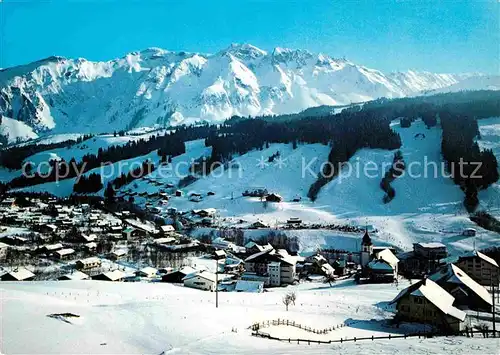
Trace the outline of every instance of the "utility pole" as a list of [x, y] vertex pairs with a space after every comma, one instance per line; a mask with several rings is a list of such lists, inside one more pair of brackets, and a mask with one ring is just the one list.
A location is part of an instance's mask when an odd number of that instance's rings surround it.
[[215, 292], [216, 304], [216, 308], [218, 308], [218, 264], [219, 260], [216, 256], [216, 264], [215, 275], [216, 279], [215, 286]]
[[[493, 276], [490, 272], [490, 280], [492, 292], [492, 308], [493, 312], [492, 316], [493, 326], [493, 336], [496, 337], [496, 318], [495, 299], [495, 286], [496, 286], [493, 281]], [[497, 282], [495, 279], [495, 283]]]

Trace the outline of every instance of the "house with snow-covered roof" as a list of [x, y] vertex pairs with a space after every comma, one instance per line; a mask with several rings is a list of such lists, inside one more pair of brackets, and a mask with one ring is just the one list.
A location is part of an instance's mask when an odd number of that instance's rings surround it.
[[490, 286], [492, 283], [497, 286], [500, 281], [500, 271], [498, 263], [492, 258], [478, 251], [474, 250], [467, 253], [459, 257], [455, 264], [481, 285], [486, 286]]
[[214, 273], [207, 271], [201, 271], [190, 274], [186, 275], [182, 280], [185, 287], [195, 288], [203, 290], [215, 291], [217, 283], [216, 276]]
[[452, 264], [448, 264], [428, 277], [443, 288], [450, 294], [455, 297], [454, 306], [462, 309], [466, 308], [479, 311], [491, 312], [493, 303], [492, 300], [492, 296], [485, 287], [482, 286], [474, 280], [456, 265]]
[[75, 264], [77, 270], [87, 270], [100, 267], [101, 265], [101, 260], [97, 257], [90, 257], [85, 259], [77, 260]]
[[35, 278], [35, 274], [25, 268], [21, 267], [19, 267], [11, 271], [6, 273], [1, 276], [0, 279], [3, 281], [31, 281]]
[[126, 274], [119, 270], [115, 270], [108, 272], [99, 274], [92, 277], [93, 280], [108, 281], [116, 282], [121, 281], [125, 278]]
[[442, 259], [447, 257], [447, 249], [445, 245], [441, 243], [437, 242], [422, 242], [413, 244], [414, 254], [423, 258], [429, 259], [436, 260]]
[[91, 278], [86, 274], [80, 271], [74, 271], [72, 272], [59, 277], [58, 280], [63, 281], [72, 281], [87, 280]]
[[408, 321], [429, 324], [440, 330], [445, 332], [456, 333], [463, 329], [466, 317], [466, 313], [453, 305], [455, 298], [431, 279], [425, 279], [416, 283], [401, 291], [389, 304], [396, 304], [397, 313], [396, 318], [399, 321]]
[[267, 248], [262, 251], [254, 254], [245, 259], [245, 268], [246, 272], [255, 274], [258, 276], [263, 276], [268, 278], [265, 282], [266, 285], [279, 286], [283, 284], [293, 284], [296, 280], [296, 259], [281, 250], [281, 253], [271, 248]]
[[385, 249], [375, 254], [375, 257], [367, 264], [367, 268], [369, 276], [372, 281], [379, 282], [393, 282], [397, 276], [398, 272], [398, 267], [399, 259], [394, 255], [390, 249]]

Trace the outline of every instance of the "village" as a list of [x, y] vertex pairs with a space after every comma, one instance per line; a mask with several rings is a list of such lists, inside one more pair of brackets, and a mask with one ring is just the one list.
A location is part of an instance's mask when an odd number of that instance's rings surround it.
[[[202, 226], [211, 225], [217, 213], [216, 209], [202, 209], [180, 214], [174, 209], [163, 220], [126, 209], [111, 210], [101, 201], [78, 202], [50, 197], [7, 196], [0, 203], [1, 224], [0, 235], [0, 281], [44, 281], [51, 280], [168, 283], [179, 286], [217, 293], [224, 292], [242, 292], [261, 293], [276, 288], [313, 282], [334, 285], [345, 280], [351, 280], [356, 284], [397, 284], [403, 280], [410, 280], [410, 285], [399, 292], [396, 298], [386, 300], [394, 309], [393, 324], [412, 323], [425, 325], [433, 334], [461, 334], [474, 328], [496, 333], [495, 307], [498, 303], [499, 267], [496, 260], [477, 249], [458, 257], [449, 256], [446, 245], [440, 243], [415, 243], [411, 251], [401, 251], [393, 247], [374, 245], [368, 228], [358, 234], [360, 248], [356, 250], [324, 249], [302, 256], [298, 251], [298, 241], [274, 231], [255, 240], [246, 238], [241, 230], [233, 229], [206, 234], [196, 238], [189, 235], [193, 228], [186, 227], [195, 220]], [[292, 291], [282, 298], [287, 308], [297, 296]], [[284, 229], [303, 224], [299, 219], [291, 219], [285, 223]], [[250, 228], [269, 228], [265, 224], [254, 223]], [[268, 336], [256, 327], [253, 334], [257, 336]], [[473, 237], [475, 230], [470, 228], [462, 232]]]

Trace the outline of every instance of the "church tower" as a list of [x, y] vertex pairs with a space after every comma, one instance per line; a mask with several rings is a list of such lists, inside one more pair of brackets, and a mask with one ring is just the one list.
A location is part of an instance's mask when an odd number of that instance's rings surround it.
[[360, 263], [363, 268], [370, 262], [370, 259], [373, 252], [373, 244], [371, 240], [371, 237], [369, 235], [368, 230], [366, 227], [365, 231], [364, 235], [363, 235], [361, 244]]

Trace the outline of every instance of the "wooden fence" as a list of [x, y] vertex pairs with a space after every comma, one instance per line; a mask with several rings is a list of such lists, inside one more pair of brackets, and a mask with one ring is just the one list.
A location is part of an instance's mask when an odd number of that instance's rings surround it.
[[326, 334], [336, 329], [340, 328], [344, 326], [344, 324], [340, 324], [336, 326], [332, 326], [328, 328], [321, 329], [317, 329], [297, 323], [298, 322], [278, 318], [277, 320], [265, 321], [258, 323], [254, 323], [251, 327], [252, 330], [258, 332], [260, 328], [265, 328], [271, 326], [276, 326], [283, 325], [295, 327], [315, 334]]
[[[353, 342], [370, 340], [372, 341], [382, 339], [399, 339], [403, 338], [405, 339], [413, 337], [424, 338], [431, 338], [441, 336], [448, 336], [440, 333], [416, 333], [396, 335], [379, 336], [363, 337], [356, 337], [343, 339], [333, 340], [320, 340], [302, 339], [282, 338], [274, 337], [267, 333], [257, 330], [252, 332], [252, 336], [261, 337], [274, 340], [293, 342], [298, 344], [302, 343], [313, 344], [329, 344], [336, 343]], [[485, 331], [470, 331], [470, 330], [466, 333], [462, 332], [457, 335], [462, 335], [473, 336], [473, 334], [482, 334], [484, 338], [488, 338], [490, 333], [492, 334], [492, 337], [500, 336], [500, 331], [495, 331], [491, 330]]]

